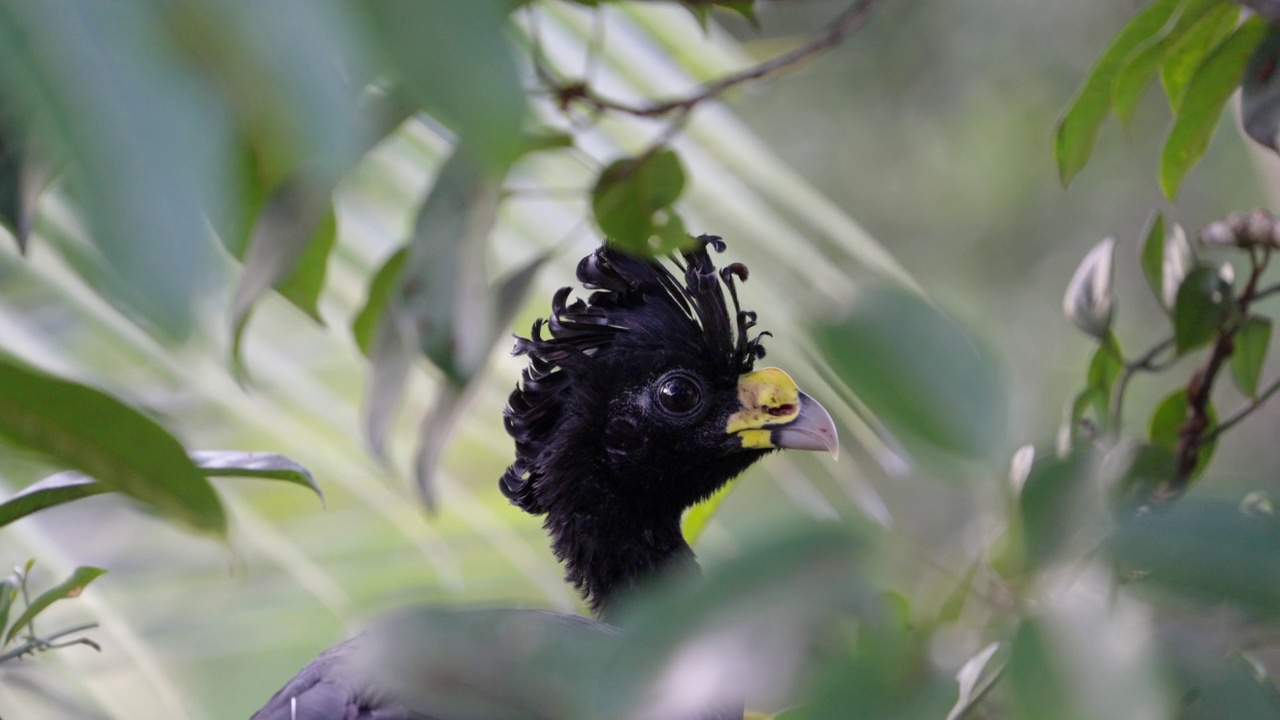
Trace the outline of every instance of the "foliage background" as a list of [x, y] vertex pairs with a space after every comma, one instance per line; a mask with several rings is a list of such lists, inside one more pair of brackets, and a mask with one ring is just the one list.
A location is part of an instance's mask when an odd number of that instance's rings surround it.
[[[1138, 234], [1150, 207], [1165, 207], [1152, 171], [1169, 114], [1154, 91], [1143, 100], [1128, 131], [1107, 126], [1092, 164], [1064, 191], [1050, 153], [1052, 125], [1102, 47], [1139, 2], [921, 1], [877, 4], [869, 25], [837, 48], [780, 77], [747, 86], [698, 111], [677, 141], [691, 186], [681, 205], [689, 229], [725, 235], [731, 258], [752, 266], [744, 301], [774, 333], [769, 354], [836, 414], [848, 448], [837, 465], [818, 457], [774, 457], [752, 472], [723, 504], [696, 549], [707, 563], [733, 557], [748, 539], [777, 527], [839, 517], [884, 536], [873, 562], [917, 619], [939, 615], [976, 562], [989, 556], [1006, 520], [1007, 458], [1023, 442], [1051, 443], [1093, 347], [1061, 318], [1061, 292], [1083, 253], [1105, 235], [1119, 234], [1119, 333], [1153, 342], [1161, 311], [1146, 296], [1137, 262]], [[369, 275], [406, 235], [413, 211], [448, 149], [432, 126], [409, 123], [343, 181], [337, 194], [337, 238], [319, 307], [324, 329], [275, 296], [256, 310], [243, 345], [251, 386], [240, 388], [227, 363], [231, 261], [208, 259], [218, 278], [187, 344], [178, 347], [142, 329], [91, 289], [109, 275], [68, 206], [65, 186], [46, 195], [27, 258], [0, 241], [0, 345], [43, 369], [105, 388], [157, 414], [190, 447], [281, 451], [311, 468], [326, 493], [324, 508], [298, 489], [231, 480], [217, 486], [233, 520], [229, 546], [185, 532], [106, 495], [21, 520], [0, 532], [0, 559], [38, 558], [50, 584], [79, 564], [108, 568], [111, 572], [58, 614], [100, 621], [101, 654], [77, 647], [0, 671], [0, 715], [49, 717], [50, 695], [76, 716], [244, 718], [305, 662], [373, 613], [420, 600], [576, 608], [535, 520], [508, 506], [494, 486], [511, 453], [498, 417], [520, 365], [500, 344], [442, 456], [437, 515], [425, 517], [410, 486], [416, 423], [431, 403], [439, 373], [415, 372], [392, 437], [389, 467], [371, 459], [362, 441], [361, 410], [367, 373], [345, 327], [364, 301]], [[994, 412], [975, 412], [969, 421], [994, 428], [988, 448], [967, 457], [912, 447], [912, 464], [876, 437], [808, 360], [806, 327], [849, 304], [857, 287], [893, 271], [893, 262], [874, 267], [878, 243], [994, 360], [1002, 389]], [[602, 5], [607, 37], [599, 69], [605, 90], [665, 95], [800, 43], [846, 6], [843, 2], [761, 3], [758, 32], [733, 14], [717, 12], [706, 35], [687, 11], [663, 4]], [[588, 221], [584, 192], [599, 167], [547, 153], [520, 165], [508, 186], [534, 188], [508, 200], [487, 252], [494, 278], [553, 248], [512, 328], [524, 333], [596, 240]], [[1171, 215], [1190, 229], [1230, 212], [1267, 204], [1274, 191], [1274, 161], [1251, 151], [1226, 121]], [[1275, 412], [1266, 410], [1221, 442], [1214, 466], [1196, 492], [1231, 498], [1275, 485]], [[945, 679], [993, 637], [1002, 606], [967, 600], [927, 645], [928, 662]], [[591, 10], [565, 3], [539, 3], [545, 47], [555, 63], [574, 68], [592, 34]], [[598, 162], [641, 149], [660, 125], [615, 120], [586, 135], [580, 146]], [[53, 470], [25, 455], [0, 456], [0, 481], [14, 491]], [[971, 382], [947, 357], [928, 357], [923, 367], [960, 385]], [[1168, 388], [1139, 380], [1131, 404], [1145, 408]], [[190, 257], [172, 257], [157, 271], [181, 274]]]

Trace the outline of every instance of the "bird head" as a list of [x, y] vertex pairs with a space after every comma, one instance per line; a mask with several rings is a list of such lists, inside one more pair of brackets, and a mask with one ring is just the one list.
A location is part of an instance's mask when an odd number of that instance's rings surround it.
[[708, 250], [724, 251], [724, 243], [718, 237], [702, 236], [694, 249], [673, 256], [666, 262], [637, 258], [606, 244], [578, 264], [577, 278], [590, 293], [586, 299], [569, 300], [572, 288], [562, 288], [553, 297], [551, 317], [535, 322], [529, 338], [517, 338], [514, 352], [530, 359], [504, 413], [506, 428], [516, 443], [516, 460], [501, 477], [501, 490], [515, 504], [533, 514], [593, 508], [606, 501], [640, 512], [676, 513], [706, 497], [773, 449], [790, 448], [837, 450], [836, 430], [829, 414], [778, 368], [753, 368], [764, 355], [763, 333], [753, 333], [757, 314], [740, 309], [735, 282], [747, 279], [747, 268], [737, 262], [717, 270]]

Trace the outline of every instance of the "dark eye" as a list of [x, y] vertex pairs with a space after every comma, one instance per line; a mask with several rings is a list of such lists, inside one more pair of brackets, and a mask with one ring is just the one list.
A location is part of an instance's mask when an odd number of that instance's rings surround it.
[[702, 394], [700, 386], [691, 378], [678, 374], [661, 379], [657, 389], [657, 400], [662, 409], [673, 415], [687, 415], [700, 408], [702, 401]]

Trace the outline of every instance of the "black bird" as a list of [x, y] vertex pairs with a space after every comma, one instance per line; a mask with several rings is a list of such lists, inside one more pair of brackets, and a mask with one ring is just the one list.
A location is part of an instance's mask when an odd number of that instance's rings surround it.
[[[717, 270], [707, 249], [725, 250], [719, 237], [701, 236], [693, 249], [671, 257], [669, 264], [633, 257], [607, 244], [580, 261], [576, 275], [590, 296], [570, 301], [571, 287], [554, 294], [551, 317], [534, 323], [530, 338], [517, 338], [514, 352], [530, 359], [504, 413], [506, 429], [516, 442], [516, 459], [500, 479], [500, 489], [517, 507], [541, 516], [567, 577], [601, 621], [608, 621], [619, 597], [664, 571], [697, 566], [679, 525], [684, 510], [709, 496], [775, 448], [837, 451], [836, 429], [828, 413], [778, 368], [752, 369], [765, 352], [760, 340], [769, 333], [752, 334], [756, 313], [740, 310], [734, 281], [747, 279], [747, 268], [737, 262]], [[327, 650], [277, 693], [252, 720], [452, 720], [437, 707], [424, 707], [422, 692], [406, 698], [378, 682], [378, 670], [352, 666], [363, 640], [362, 636]], [[484, 611], [505, 619], [557, 625], [577, 631], [608, 632], [608, 626], [580, 618], [536, 611]], [[708, 720], [742, 717], [741, 707], [703, 715]]]

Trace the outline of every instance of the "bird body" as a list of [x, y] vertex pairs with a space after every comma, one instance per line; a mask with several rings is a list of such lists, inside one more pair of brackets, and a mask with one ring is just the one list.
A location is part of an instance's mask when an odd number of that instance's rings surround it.
[[[837, 450], [836, 431], [829, 415], [778, 368], [753, 369], [755, 361], [765, 356], [761, 334], [751, 335], [756, 315], [739, 307], [735, 281], [747, 278], [747, 268], [736, 263], [717, 270], [707, 249], [724, 250], [721, 239], [703, 235], [696, 246], [665, 263], [630, 256], [606, 244], [582, 260], [576, 275], [590, 295], [569, 302], [570, 287], [555, 293], [550, 318], [536, 322], [529, 337], [516, 339], [515, 352], [530, 359], [504, 413], [505, 427], [516, 443], [516, 459], [501, 477], [500, 488], [513, 504], [543, 518], [555, 554], [565, 566], [566, 576], [602, 621], [610, 619], [620, 597], [658, 576], [675, 572], [697, 572], [695, 557], [679, 528], [682, 511], [711, 495], [770, 451], [785, 448]], [[456, 718], [553, 717], [517, 709], [443, 712], [429, 693], [388, 687], [367, 664], [359, 638], [326, 651], [274, 697], [252, 720], [452, 720]], [[607, 624], [583, 619], [547, 620], [556, 614], [509, 611], [499, 617], [519, 636], [526, 622], [584, 642], [607, 641], [613, 632]], [[474, 617], [449, 611], [444, 621], [429, 620], [435, 638], [474, 621]], [[696, 720], [741, 719], [740, 707], [703, 710]]]

